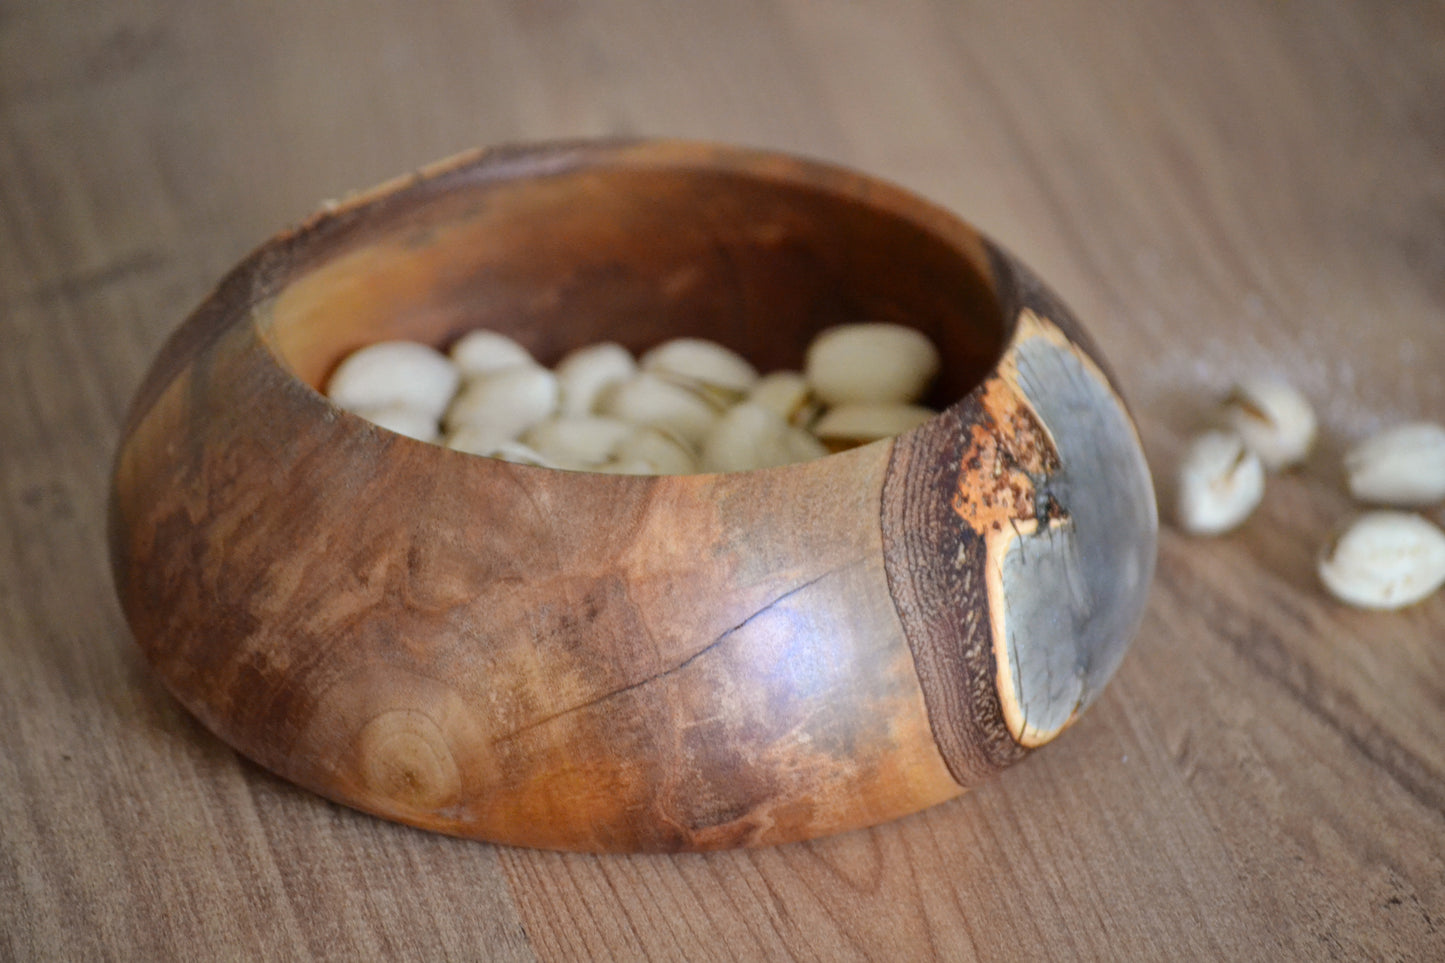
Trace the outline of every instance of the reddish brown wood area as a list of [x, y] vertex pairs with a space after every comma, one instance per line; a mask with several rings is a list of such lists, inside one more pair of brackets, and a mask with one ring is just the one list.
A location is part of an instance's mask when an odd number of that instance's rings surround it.
[[[894, 464], [891, 442], [795, 467], [747, 474], [646, 479], [522, 468], [396, 437], [332, 406], [313, 389], [356, 345], [401, 336], [444, 345], [482, 316], [546, 357], [606, 337], [640, 348], [677, 333], [718, 337], [772, 366], [795, 366], [813, 333], [841, 320], [886, 317], [930, 331], [946, 355], [941, 392], [963, 390], [971, 412], [1008, 382], [1017, 302], [997, 303], [991, 287], [1014, 263], [944, 212], [867, 177], [776, 155], [665, 141], [510, 148], [461, 159], [363, 196], [258, 250], [173, 338], [139, 392], [117, 460], [112, 515], [115, 580], [138, 641], [173, 693], [215, 733], [268, 768], [339, 801], [431, 829], [517, 845], [586, 850], [706, 849], [786, 842], [874, 824], [938, 803], [1021, 755], [1022, 723], [1004, 724], [1021, 664], [994, 612], [1019, 607], [1032, 592], [1032, 571], [991, 585], [997, 550], [971, 551], [999, 533], [956, 506], [997, 484], [998, 471], [969, 472], [985, 456], [1042, 479], [1062, 466], [1021, 460], [1011, 421], [946, 418]], [[1153, 529], [1118, 533], [1152, 560]], [[909, 470], [952, 479], [942, 488], [902, 481]], [[945, 527], [912, 524], [940, 511], [957, 519]], [[1122, 496], [1148, 503], [1148, 482]], [[1091, 435], [1093, 423], [1059, 427]]]

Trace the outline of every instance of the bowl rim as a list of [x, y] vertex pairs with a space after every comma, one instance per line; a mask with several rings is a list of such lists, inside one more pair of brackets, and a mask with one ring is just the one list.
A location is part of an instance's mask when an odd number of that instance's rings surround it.
[[297, 372], [258, 311], [300, 276], [305, 257], [360, 220], [466, 187], [601, 168], [709, 171], [838, 197], [896, 217], [944, 244], [987, 285], [992, 296], [998, 341], [987, 365], [968, 390], [947, 400], [929, 419], [906, 431], [804, 462], [738, 472], [700, 472], [688, 475], [638, 476], [502, 462], [509, 470], [607, 477], [634, 482], [794, 470], [853, 452], [872, 451], [927, 428], [946, 412], [966, 403], [1008, 356], [1018, 334], [1018, 312], [1010, 309], [1001, 286], [1000, 261], [1017, 270], [1024, 265], [967, 220], [909, 188], [843, 164], [794, 152], [701, 139], [633, 137], [629, 136], [509, 142], [464, 150], [322, 204], [305, 218], [262, 241], [220, 279], [164, 344], [132, 404], [122, 435], [128, 436], [162, 394], [174, 374], [191, 357], [236, 323], [250, 328], [272, 364], [334, 419], [380, 433], [389, 443], [424, 446], [482, 462], [500, 462], [400, 434], [336, 404]]

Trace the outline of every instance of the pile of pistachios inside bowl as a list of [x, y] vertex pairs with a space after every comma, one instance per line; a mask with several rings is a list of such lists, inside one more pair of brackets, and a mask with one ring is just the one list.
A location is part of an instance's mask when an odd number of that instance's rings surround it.
[[837, 325], [820, 332], [808, 346], [802, 371], [783, 370], [762, 374], [745, 358], [720, 343], [698, 338], [674, 338], [635, 356], [619, 343], [603, 342], [575, 349], [550, 369], [539, 364], [521, 344], [495, 331], [477, 330], [460, 337], [445, 353], [418, 342], [388, 341], [363, 347], [342, 360], [325, 390], [332, 402], [394, 432], [481, 456], [556, 469], [650, 475], [740, 471], [797, 463], [904, 432], [937, 413], [918, 403], [941, 367], [939, 352], [924, 334], [902, 325], [872, 322]]

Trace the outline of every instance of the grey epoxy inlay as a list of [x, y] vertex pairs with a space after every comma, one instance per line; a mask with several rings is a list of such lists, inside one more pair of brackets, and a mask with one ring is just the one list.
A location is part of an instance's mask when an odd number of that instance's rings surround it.
[[1012, 538], [1001, 558], [1004, 601], [1004, 635], [1013, 694], [1022, 714], [1024, 742], [1045, 742], [1097, 696], [1118, 666], [1140, 620], [1154, 566], [1157, 522], [1152, 484], [1134, 429], [1100, 371], [1069, 348], [1044, 336], [1034, 336], [1015, 345], [1019, 388], [1053, 436], [1061, 466], [1039, 488], [1065, 509], [1067, 520]]

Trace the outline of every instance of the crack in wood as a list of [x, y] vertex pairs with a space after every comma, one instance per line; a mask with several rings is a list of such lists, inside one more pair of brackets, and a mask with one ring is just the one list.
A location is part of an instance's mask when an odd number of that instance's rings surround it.
[[786, 591], [769, 601], [737, 624], [725, 630], [704, 646], [677, 664], [572, 706], [557, 711], [509, 732], [493, 741], [493, 745], [500, 745], [514, 740], [528, 732], [547, 725], [563, 717], [587, 710], [612, 699], [683, 671], [779, 604], [823, 580], [849, 567], [839, 566], [824, 572]]

